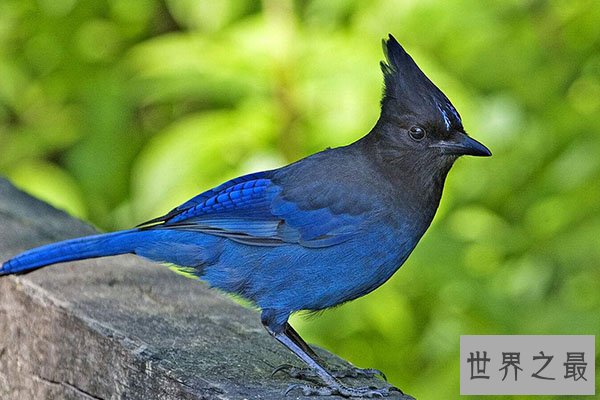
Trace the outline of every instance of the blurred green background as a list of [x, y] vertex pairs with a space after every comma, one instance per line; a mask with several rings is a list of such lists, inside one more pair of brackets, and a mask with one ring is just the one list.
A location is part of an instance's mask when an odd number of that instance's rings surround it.
[[356, 1], [45, 0], [1, 0], [0, 5], [0, 172], [25, 190], [105, 230], [125, 228], [161, 214], [199, 192], [238, 174], [280, 166], [327, 147], [347, 144], [367, 133], [378, 117], [382, 80], [378, 64], [382, 56], [380, 41], [391, 31], [458, 108], [469, 133], [493, 149], [492, 159], [460, 159], [448, 178], [442, 205], [430, 230], [400, 272], [375, 293], [314, 318], [295, 317], [293, 321], [306, 338], [362, 366], [384, 370], [392, 382], [421, 399], [456, 398], [459, 392], [459, 335], [464, 334], [600, 334], [600, 8], [596, 1], [482, 1], [476, 0]]

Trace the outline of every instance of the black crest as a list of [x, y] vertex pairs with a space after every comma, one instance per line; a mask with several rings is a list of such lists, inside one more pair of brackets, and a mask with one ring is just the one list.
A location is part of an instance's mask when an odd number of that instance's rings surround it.
[[383, 40], [383, 49], [387, 62], [381, 62], [381, 66], [384, 76], [385, 85], [383, 103], [387, 107], [397, 107], [399, 112], [422, 111], [429, 113], [439, 114], [447, 129], [462, 130], [462, 122], [459, 114], [449, 100], [421, 70], [412, 58], [390, 33], [388, 40]]

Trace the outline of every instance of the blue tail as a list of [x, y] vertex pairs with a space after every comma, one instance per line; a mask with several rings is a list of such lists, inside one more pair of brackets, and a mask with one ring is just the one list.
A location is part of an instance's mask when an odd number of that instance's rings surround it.
[[5, 262], [0, 270], [0, 275], [3, 275], [26, 272], [52, 264], [62, 262], [129, 253], [134, 253], [136, 246], [143, 238], [146, 232], [135, 229], [78, 238], [50, 244], [29, 250]]

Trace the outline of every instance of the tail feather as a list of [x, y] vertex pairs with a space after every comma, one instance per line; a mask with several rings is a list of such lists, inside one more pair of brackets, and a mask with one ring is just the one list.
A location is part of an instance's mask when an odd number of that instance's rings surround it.
[[129, 253], [135, 252], [136, 243], [141, 239], [139, 236], [145, 233], [137, 229], [129, 230], [78, 238], [50, 244], [29, 250], [5, 262], [0, 269], [0, 275], [3, 275], [27, 272], [55, 263]]

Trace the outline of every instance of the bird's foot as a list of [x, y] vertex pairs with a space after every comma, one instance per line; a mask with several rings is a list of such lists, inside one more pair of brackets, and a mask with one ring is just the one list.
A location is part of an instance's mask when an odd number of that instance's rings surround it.
[[320, 386], [320, 387], [301, 384], [293, 384], [289, 386], [285, 392], [285, 396], [291, 392], [298, 389], [306, 396], [324, 396], [339, 395], [345, 397], [364, 397], [362, 398], [387, 397], [393, 395], [404, 395], [401, 390], [390, 385], [383, 388], [369, 387], [352, 388], [339, 383], [328, 386]]
[[[385, 381], [388, 381], [385, 375], [382, 371], [375, 369], [365, 369], [353, 367], [353, 368], [338, 370], [330, 370], [331, 375], [337, 378], [355, 378], [364, 377], [366, 378], [379, 377]], [[303, 379], [318, 378], [317, 374], [312, 370], [308, 368], [298, 368], [288, 364], [282, 364], [273, 370], [272, 375], [274, 375], [279, 372], [286, 372], [291, 378]]]

